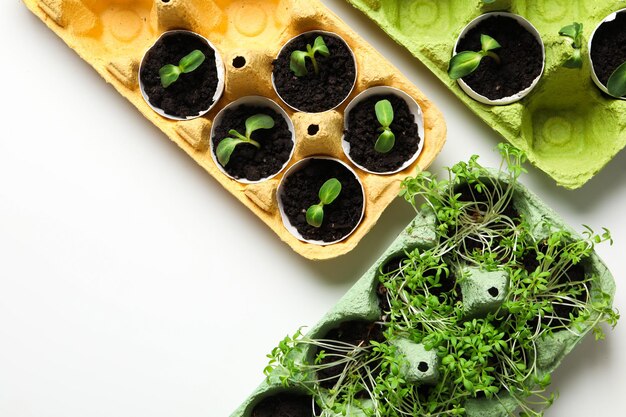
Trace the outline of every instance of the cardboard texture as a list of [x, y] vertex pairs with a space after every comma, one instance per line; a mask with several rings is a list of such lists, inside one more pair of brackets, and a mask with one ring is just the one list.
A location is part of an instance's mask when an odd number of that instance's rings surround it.
[[[439, 153], [445, 141], [446, 127], [441, 112], [392, 65], [317, 0], [168, 0], [24, 0], [27, 7], [43, 21], [143, 114], [238, 199], [249, 208], [295, 251], [304, 257], [315, 260], [334, 258], [352, 250], [377, 221], [382, 212], [397, 195], [400, 181], [418, 168], [425, 169]], [[230, 102], [247, 95], [260, 95], [277, 101], [292, 118], [296, 132], [296, 149], [290, 165], [303, 158], [314, 155], [327, 155], [349, 162], [343, 153], [341, 145], [344, 108], [350, 100], [365, 89], [378, 85], [393, 86], [406, 92], [418, 102], [424, 114], [425, 133], [423, 150], [417, 161], [403, 171], [391, 176], [379, 176], [366, 173], [355, 168], [366, 189], [366, 212], [362, 223], [348, 239], [330, 246], [318, 246], [299, 241], [284, 228], [276, 202], [276, 190], [283, 173], [261, 184], [242, 184], [225, 176], [215, 164], [209, 150], [211, 123], [216, 114]], [[223, 96], [212, 110], [203, 117], [188, 121], [169, 121], [154, 112], [142, 98], [138, 83], [138, 71], [143, 55], [162, 33], [172, 29], [188, 29], [204, 36], [215, 45], [224, 60], [226, 84]], [[335, 110], [314, 114], [295, 112], [279, 100], [271, 85], [272, 63], [283, 44], [293, 37], [308, 30], [325, 30], [337, 33], [348, 43], [356, 56], [358, 71], [357, 83], [350, 97]], [[307, 131], [310, 125], [319, 125], [319, 132], [310, 136]], [[245, 60], [243, 67], [235, 68], [235, 57], [238, 65]]]
[[[381, 266], [415, 248], [427, 249], [436, 245], [435, 218], [432, 212], [423, 210], [349, 291], [307, 334], [312, 338], [323, 338], [328, 331], [343, 322], [355, 320], [372, 321], [379, 320], [381, 313], [377, 296], [378, 277]], [[499, 271], [487, 272], [470, 270], [462, 289], [464, 303], [467, 307], [469, 317], [482, 317], [502, 303], [508, 290], [508, 278]], [[518, 183], [513, 205], [520, 214], [527, 216], [530, 224], [534, 225], [533, 235], [538, 240], [547, 238], [550, 232], [541, 221], [547, 219], [551, 221], [555, 230], [568, 230], [575, 237], [581, 237], [534, 194]], [[585, 338], [567, 330], [562, 330], [538, 341], [538, 375], [553, 372], [570, 352]], [[401, 339], [396, 345], [407, 357], [410, 366], [402, 371], [408, 380], [419, 383], [431, 381], [437, 378], [435, 371], [438, 360], [435, 353], [424, 350], [422, 346]], [[472, 400], [465, 403], [467, 417], [506, 417], [512, 415], [518, 405], [513, 398], [506, 394], [500, 396], [500, 400]], [[593, 288], [607, 294], [613, 299], [615, 292], [615, 282], [613, 276], [595, 252], [585, 264], [586, 272], [594, 275]], [[263, 382], [247, 400], [233, 413], [230, 417], [250, 417], [253, 408], [266, 397], [286, 389]], [[426, 373], [414, 368], [422, 361], [429, 365]], [[487, 295], [490, 287], [499, 288], [499, 296]], [[579, 334], [585, 335], [590, 328], [581, 327]], [[593, 290], [591, 302], [597, 301], [592, 297], [601, 297]]]
[[[485, 4], [480, 0], [347, 0], [354, 6], [365, 13], [397, 42], [405, 47], [422, 62], [461, 100], [485, 122], [515, 146], [525, 151], [532, 163], [552, 177], [561, 186], [572, 189], [581, 187], [603, 168], [626, 144], [626, 103], [603, 94], [592, 82], [587, 41], [595, 28], [606, 16], [626, 6], [626, 0], [597, 1], [593, 0], [561, 1], [541, 0], [497, 0], [491, 4]], [[546, 47], [546, 65], [543, 77], [533, 91], [519, 102], [503, 106], [492, 106], [479, 103], [470, 98], [447, 74], [448, 65], [457, 37], [469, 22], [485, 12], [504, 10], [521, 15], [531, 22], [540, 33]], [[574, 22], [583, 22], [584, 42], [582, 53], [584, 63], [582, 69], [569, 69], [562, 66], [572, 54], [571, 39], [559, 35], [559, 29]]]

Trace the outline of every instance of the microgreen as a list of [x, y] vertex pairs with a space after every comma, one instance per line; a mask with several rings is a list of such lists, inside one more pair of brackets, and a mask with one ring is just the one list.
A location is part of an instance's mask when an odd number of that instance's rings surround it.
[[377, 129], [381, 132], [375, 144], [375, 150], [380, 153], [387, 153], [391, 151], [395, 144], [395, 135], [390, 128], [390, 126], [393, 122], [394, 118], [394, 113], [393, 108], [389, 100], [380, 100], [375, 105], [375, 112], [377, 119], [381, 126]]
[[323, 184], [318, 193], [320, 203], [310, 206], [306, 212], [306, 220], [309, 225], [318, 228], [322, 225], [324, 218], [324, 206], [334, 202], [341, 192], [342, 188], [341, 182], [335, 178], [331, 178]]
[[180, 75], [190, 73], [194, 71], [202, 65], [206, 58], [206, 56], [199, 50], [195, 50], [181, 59], [178, 66], [169, 64], [162, 67], [159, 72], [161, 83], [164, 88], [167, 88], [179, 79]]
[[616, 98], [620, 98], [626, 96], [626, 61], [615, 70], [609, 78], [607, 84], [607, 89], [610, 95]]
[[564, 67], [569, 68], [582, 68], [582, 64], [583, 64], [581, 52], [582, 45], [583, 25], [582, 23], [575, 22], [560, 29], [559, 35], [569, 37], [572, 41], [571, 45], [573, 49], [572, 55], [563, 65]]
[[[546, 392], [551, 382], [550, 374], [540, 365], [537, 345], [557, 332], [568, 332], [578, 337], [592, 331], [598, 340], [604, 337], [601, 322], [616, 326], [619, 315], [611, 306], [611, 295], [601, 292], [599, 272], [583, 268], [584, 274], [574, 273], [592, 257], [595, 245], [612, 241], [608, 229], [596, 234], [586, 225], [580, 237], [548, 218], [538, 222], [509, 212], [514, 196], [521, 195], [517, 180], [524, 171], [525, 154], [509, 145], [500, 145], [503, 162], [498, 174], [482, 166], [475, 156], [448, 169], [448, 178], [440, 180], [425, 171], [404, 181], [402, 195], [419, 211], [417, 198], [424, 200], [420, 212], [426, 217], [431, 216], [436, 226], [432, 245], [405, 251], [401, 260], [382, 265], [377, 276], [378, 291], [382, 315], [378, 323], [385, 327], [383, 341], [354, 344], [304, 335], [301, 331], [287, 337], [268, 355], [270, 362], [265, 371], [269, 383], [298, 388], [312, 395], [323, 416], [362, 415], [370, 417], [466, 416], [465, 403], [481, 396], [498, 404], [508, 397], [516, 402], [517, 410], [506, 409], [507, 414], [528, 417], [540, 417], [557, 397]], [[461, 265], [468, 265], [489, 271], [505, 271], [509, 278], [509, 288], [500, 308], [481, 317], [466, 317], [459, 283], [463, 278]], [[422, 345], [426, 351], [434, 351], [439, 359], [437, 381], [427, 389], [406, 379], [407, 359], [395, 346], [399, 339]], [[330, 379], [335, 386], [326, 389], [321, 383]], [[566, 309], [570, 314], [557, 314], [558, 309]], [[468, 193], [474, 197], [468, 201], [461, 196]], [[327, 379], [318, 379], [322, 369]]]
[[237, 146], [243, 144], [249, 144], [254, 146], [260, 150], [261, 145], [256, 141], [251, 138], [252, 134], [259, 129], [269, 129], [273, 128], [275, 124], [272, 117], [264, 114], [256, 114], [246, 119], [245, 123], [246, 129], [245, 136], [233, 129], [228, 132], [233, 137], [228, 137], [219, 142], [216, 152], [219, 162], [222, 166], [226, 166], [229, 162], [232, 154]]
[[464, 51], [457, 54], [450, 61], [448, 72], [449, 76], [454, 80], [456, 80], [466, 76], [474, 72], [479, 66], [483, 58], [488, 57], [492, 58], [496, 63], [500, 64], [500, 57], [492, 51], [502, 47], [494, 38], [484, 34], [481, 34], [481, 51], [476, 52], [472, 51]]
[[308, 71], [306, 67], [306, 57], [311, 60], [315, 74], [319, 74], [319, 65], [315, 57], [316, 53], [325, 57], [330, 56], [330, 52], [321, 35], [314, 40], [313, 46], [307, 43], [307, 51], [301, 51], [297, 50], [292, 52], [290, 60], [290, 69], [297, 77], [301, 77], [307, 75]]

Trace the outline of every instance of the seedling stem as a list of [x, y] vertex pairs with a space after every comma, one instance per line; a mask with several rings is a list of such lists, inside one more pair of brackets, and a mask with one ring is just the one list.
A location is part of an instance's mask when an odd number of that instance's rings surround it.
[[323, 39], [322, 36], [318, 36], [315, 40], [313, 46], [307, 43], [307, 52], [297, 50], [292, 52], [290, 60], [290, 69], [297, 77], [301, 77], [307, 75], [308, 71], [306, 67], [306, 57], [311, 60], [315, 74], [319, 74], [319, 65], [315, 57], [316, 52], [325, 57], [330, 56], [330, 52]]

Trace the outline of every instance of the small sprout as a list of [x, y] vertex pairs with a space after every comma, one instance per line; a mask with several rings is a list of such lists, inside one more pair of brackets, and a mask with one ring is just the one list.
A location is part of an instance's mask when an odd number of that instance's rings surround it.
[[184, 73], [186, 74], [192, 72], [201, 66], [204, 61], [205, 61], [206, 57], [200, 50], [194, 50], [179, 61], [179, 65], [177, 66], [169, 64], [162, 67], [159, 72], [161, 83], [164, 88], [168, 88], [172, 84], [178, 80], [180, 75]]
[[607, 89], [610, 95], [616, 98], [620, 98], [626, 95], [626, 61], [615, 70], [609, 78], [607, 84]]
[[297, 50], [292, 52], [290, 62], [290, 69], [297, 77], [301, 77], [307, 75], [308, 71], [306, 67], [306, 57], [310, 58], [316, 75], [319, 74], [319, 67], [315, 56], [316, 52], [325, 57], [329, 57], [330, 52], [322, 37], [318, 36], [315, 40], [313, 46], [307, 43], [307, 52]]
[[481, 46], [482, 50], [478, 52], [468, 51], [464, 51], [457, 54], [451, 59], [448, 71], [449, 75], [454, 81], [470, 74], [478, 68], [483, 58], [488, 56], [494, 60], [497, 64], [501, 63], [500, 57], [492, 51], [501, 47], [501, 46], [496, 40], [489, 36], [481, 33]]
[[391, 131], [390, 126], [394, 119], [394, 110], [389, 100], [381, 100], [376, 103], [375, 108], [376, 116], [381, 127], [377, 130], [381, 132], [375, 144], [375, 150], [380, 153], [386, 153], [392, 150], [395, 144], [395, 134]]
[[582, 68], [583, 63], [582, 59], [581, 50], [582, 46], [583, 24], [575, 22], [574, 23], [563, 27], [559, 32], [559, 35], [569, 37], [573, 41], [571, 45], [574, 49], [572, 55], [563, 65], [564, 67], [569, 68]]
[[250, 144], [260, 149], [261, 145], [256, 141], [251, 138], [252, 133], [260, 129], [269, 129], [273, 128], [275, 124], [273, 118], [264, 114], [257, 114], [248, 118], [245, 123], [246, 129], [245, 136], [234, 130], [230, 130], [228, 134], [234, 137], [228, 137], [222, 140], [219, 144], [216, 152], [219, 163], [223, 166], [225, 166], [229, 163], [230, 158], [236, 147], [241, 144]]
[[323, 224], [324, 214], [323, 206], [333, 203], [339, 195], [342, 189], [342, 184], [335, 178], [331, 178], [324, 183], [320, 189], [318, 194], [321, 203], [310, 206], [306, 212], [306, 220], [309, 225], [318, 228]]

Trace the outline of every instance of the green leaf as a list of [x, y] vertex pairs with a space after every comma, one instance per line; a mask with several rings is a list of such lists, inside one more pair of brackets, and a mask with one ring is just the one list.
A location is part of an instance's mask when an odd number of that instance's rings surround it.
[[179, 65], [180, 70], [184, 73], [189, 73], [195, 70], [200, 67], [207, 57], [199, 50], [194, 50], [189, 54], [184, 57], [180, 60]]
[[390, 126], [394, 119], [394, 113], [393, 108], [389, 100], [379, 100], [375, 105], [375, 110], [376, 116], [378, 120], [382, 127], [386, 128]]
[[329, 56], [330, 52], [322, 37], [319, 36], [315, 39], [313, 48], [310, 44], [307, 44], [307, 51], [293, 51], [290, 58], [290, 69], [297, 77], [301, 77], [307, 75], [308, 71], [306, 67], [306, 57], [310, 58], [312, 62], [315, 74], [319, 74], [319, 67], [315, 57], [316, 52], [324, 56]]
[[626, 95], [626, 61], [614, 71], [608, 80], [607, 87], [609, 94], [616, 98], [620, 98]]
[[579, 49], [583, 46], [582, 45], [583, 23], [574, 22], [572, 24], [565, 26], [559, 31], [559, 35], [564, 36], [571, 38], [573, 42], [572, 45], [574, 48]]
[[472, 73], [478, 68], [483, 57], [482, 53], [470, 51], [465, 51], [457, 54], [451, 59], [448, 74], [454, 81]]
[[559, 34], [559, 35], [564, 36], [571, 37], [569, 38], [575, 39], [577, 35], [577, 31], [575, 25], [576, 24], [570, 24], [560, 29]]
[[181, 71], [179, 67], [169, 64], [161, 68], [159, 72], [161, 83], [164, 88], [168, 88], [172, 84], [177, 81], [181, 73]]
[[380, 135], [377, 140], [375, 144], [375, 150], [380, 153], [387, 153], [392, 150], [395, 145], [395, 137], [394, 133], [390, 130], [384, 130]]
[[466, 390], [470, 392], [473, 392], [474, 386], [474, 384], [470, 381], [466, 379], [464, 379], [463, 382], [463, 384]]
[[313, 49], [314, 53], [316, 52], [320, 54], [321, 55], [326, 57], [330, 55], [330, 52], [322, 37], [323, 36], [317, 36], [314, 42]]
[[571, 45], [574, 49], [571, 57], [562, 65], [566, 68], [582, 68], [583, 62], [581, 54], [582, 40], [582, 36], [583, 24], [575, 22], [571, 24], [566, 26], [565, 26], [559, 31], [559, 35], [568, 37], [572, 39], [572, 45]]
[[322, 226], [324, 216], [323, 205], [313, 205], [306, 211], [306, 220], [308, 224], [314, 227], [318, 228]]
[[575, 41], [574, 39], [575, 45], [573, 45], [577, 48], [581, 48], [582, 46], [583, 27], [583, 23], [574, 22], [574, 25], [576, 30], [576, 34]]
[[237, 145], [245, 142], [240, 139], [226, 138], [219, 143], [217, 148], [216, 153], [219, 163], [224, 167], [229, 163], [231, 156]]
[[331, 178], [325, 182], [322, 186], [319, 191], [319, 196], [321, 203], [325, 205], [330, 204], [338, 197], [342, 189], [342, 185], [340, 181], [335, 178]]
[[257, 130], [262, 129], [269, 129], [273, 128], [275, 124], [274, 120], [271, 116], [263, 114], [256, 114], [246, 119], [245, 126], [246, 124], [246, 137], [250, 138], [252, 133]]
[[297, 50], [292, 52], [290, 59], [290, 70], [298, 77], [304, 76], [308, 74], [306, 67], [306, 57], [308, 56], [307, 52], [299, 51]]
[[493, 38], [488, 35], [482, 34], [481, 35], [481, 43], [482, 51], [486, 52], [489, 51], [496, 49], [501, 48], [501, 45]]
[[563, 65], [564, 67], [569, 68], [582, 68], [583, 64], [582, 56], [581, 53], [581, 49], [574, 49], [572, 55]]

